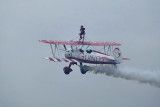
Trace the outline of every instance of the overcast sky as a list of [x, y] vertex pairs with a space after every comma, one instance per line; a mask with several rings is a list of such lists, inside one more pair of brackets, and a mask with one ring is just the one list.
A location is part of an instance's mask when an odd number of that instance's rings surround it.
[[100, 74], [86, 73], [86, 75], [82, 75], [76, 65], [71, 68], [75, 71], [66, 76], [63, 72], [63, 67], [68, 65], [68, 63], [54, 63], [44, 60], [43, 57], [47, 56], [51, 56], [51, 51], [49, 45], [41, 43], [37, 40], [45, 39], [50, 40], [70, 40], [78, 36], [80, 26], [83, 25], [86, 27], [86, 35], [90, 40], [97, 41], [114, 41], [122, 44], [121, 49], [124, 57], [128, 57], [133, 59], [124, 63], [121, 65], [137, 68], [137, 69], [156, 70], [160, 71], [160, 12], [160, 0], [0, 0], [0, 77], [0, 106], [3, 107], [98, 107], [129, 107], [159, 107], [160, 105], [159, 98], [160, 100], [160, 89], [147, 84], [143, 84], [133, 81], [128, 81], [123, 79], [110, 77]]

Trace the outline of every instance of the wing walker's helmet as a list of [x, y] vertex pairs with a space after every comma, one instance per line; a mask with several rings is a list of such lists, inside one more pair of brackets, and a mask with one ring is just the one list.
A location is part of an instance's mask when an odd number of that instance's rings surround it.
[[83, 28], [83, 25], [80, 27]]

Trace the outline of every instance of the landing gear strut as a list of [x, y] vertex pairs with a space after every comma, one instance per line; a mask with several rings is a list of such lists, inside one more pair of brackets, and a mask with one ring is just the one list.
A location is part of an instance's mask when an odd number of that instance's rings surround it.
[[72, 67], [70, 66], [76, 64], [77, 66], [77, 62], [70, 62], [69, 66], [67, 68], [67, 66], [63, 68], [64, 73], [67, 75], [72, 71], [74, 71], [69, 67]]

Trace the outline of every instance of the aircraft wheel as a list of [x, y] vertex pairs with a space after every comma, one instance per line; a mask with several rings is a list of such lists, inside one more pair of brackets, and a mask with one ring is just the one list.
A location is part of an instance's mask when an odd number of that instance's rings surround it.
[[67, 75], [73, 70], [69, 67], [64, 67], [63, 69], [65, 74]]
[[86, 74], [87, 70], [86, 72], [84, 69], [81, 69], [81, 73], [84, 74]]
[[64, 71], [64, 72], [67, 76], [70, 72]]

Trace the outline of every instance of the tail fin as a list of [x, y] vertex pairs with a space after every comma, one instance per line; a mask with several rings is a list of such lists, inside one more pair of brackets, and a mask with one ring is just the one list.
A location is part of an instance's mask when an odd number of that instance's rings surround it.
[[113, 51], [113, 56], [117, 62], [117, 63], [121, 63], [122, 61], [122, 54], [119, 48], [117, 46]]

